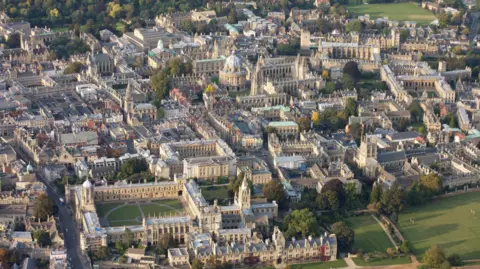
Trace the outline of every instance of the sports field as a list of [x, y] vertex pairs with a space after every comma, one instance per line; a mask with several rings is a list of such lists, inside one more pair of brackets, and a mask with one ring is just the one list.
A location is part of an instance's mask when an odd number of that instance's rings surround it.
[[433, 245], [439, 245], [447, 254], [458, 253], [462, 259], [478, 259], [480, 255], [480, 193], [468, 193], [433, 201], [424, 206], [411, 208], [399, 215], [399, 228], [406, 239], [413, 243], [415, 254], [422, 256], [428, 248]]
[[389, 239], [385, 232], [378, 223], [372, 216], [369, 215], [365, 216], [359, 216], [348, 218], [347, 222], [350, 227], [354, 229], [355, 233], [354, 248], [358, 250], [361, 249], [364, 253], [373, 252], [385, 252], [387, 248], [393, 247], [393, 245]]
[[375, 19], [381, 17], [387, 17], [391, 20], [404, 21], [416, 21], [420, 25], [427, 25], [431, 23], [436, 18], [432, 12], [422, 8], [422, 7], [415, 4], [407, 3], [395, 3], [393, 4], [369, 4], [351, 5], [347, 6], [348, 11], [357, 15], [362, 15], [369, 14], [371, 19]]
[[142, 216], [163, 216], [183, 212], [183, 208], [181, 204], [178, 200], [159, 200], [146, 203], [110, 203], [96, 204], [98, 216], [106, 220], [110, 226], [137, 225], [141, 224]]

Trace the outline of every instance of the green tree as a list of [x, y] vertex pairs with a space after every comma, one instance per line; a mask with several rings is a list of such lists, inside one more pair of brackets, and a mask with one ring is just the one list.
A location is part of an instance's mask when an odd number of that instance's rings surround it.
[[110, 254], [108, 248], [104, 246], [101, 246], [95, 251], [89, 253], [91, 258], [95, 261], [106, 260], [110, 257]]
[[354, 81], [358, 81], [361, 77], [361, 73], [356, 62], [352, 61], [350, 61], [346, 63], [343, 69], [343, 74], [349, 75]]
[[387, 189], [382, 191], [381, 199], [380, 204], [381, 202], [381, 210], [385, 213], [390, 214], [394, 212], [400, 212], [403, 208], [403, 199], [404, 195], [403, 191], [398, 183], [395, 182], [391, 187]]
[[345, 31], [349, 33], [352, 32], [356, 32], [359, 34], [361, 34], [363, 30], [363, 26], [361, 22], [357, 19], [352, 19], [347, 23], [345, 27]]
[[349, 125], [349, 132], [352, 136], [355, 141], [360, 140], [362, 131], [362, 125], [359, 123], [353, 123]]
[[433, 173], [426, 175], [422, 175], [420, 179], [421, 183], [423, 186], [434, 194], [438, 194], [442, 189], [442, 181], [438, 175]]
[[203, 269], [203, 264], [200, 259], [195, 258], [192, 263], [192, 269]]
[[409, 105], [408, 110], [410, 111], [412, 119], [414, 122], [418, 122], [422, 120], [424, 112], [418, 101], [414, 101]]
[[345, 73], [342, 77], [341, 82], [343, 89], [351, 89], [355, 88], [355, 81], [350, 75], [346, 74]]
[[156, 254], [161, 255], [166, 255], [167, 253], [168, 248], [176, 247], [176, 245], [175, 241], [172, 236], [173, 235], [167, 234], [162, 234], [159, 239], [157, 244], [155, 246], [155, 250]]
[[444, 252], [438, 245], [434, 245], [428, 249], [423, 257], [423, 263], [424, 263], [431, 268], [438, 268], [446, 261], [446, 257]]
[[238, 22], [237, 15], [235, 7], [231, 7], [227, 17], [229, 23], [232, 24], [236, 24]]
[[404, 29], [401, 29], [400, 32], [400, 38], [401, 42], [404, 42], [409, 36], [408, 30]]
[[41, 247], [44, 247], [52, 245], [52, 241], [51, 240], [50, 235], [48, 232], [40, 230], [36, 230], [33, 234], [33, 237], [36, 241]]
[[348, 98], [346, 103], [345, 110], [349, 117], [350, 116], [355, 116], [357, 113], [357, 104], [354, 98]]
[[400, 251], [405, 254], [409, 254], [412, 250], [412, 247], [410, 241], [406, 240], [402, 241], [400, 248]]
[[397, 125], [396, 129], [400, 132], [402, 132], [406, 131], [407, 126], [409, 122], [407, 119], [403, 118], [401, 118], [401, 119], [397, 121]]
[[34, 204], [34, 216], [42, 220], [46, 220], [46, 219], [54, 214], [54, 204], [52, 200], [45, 194], [40, 194], [37, 198]]
[[66, 67], [64, 71], [64, 74], [67, 74], [80, 73], [81, 69], [82, 71], [83, 65], [81, 63], [77, 62], [73, 62]]
[[285, 232], [285, 238], [289, 238], [300, 235], [304, 237], [317, 234], [317, 230], [318, 224], [316, 219], [312, 212], [308, 209], [302, 209], [300, 210], [294, 210], [289, 214], [285, 218], [284, 227], [286, 227]]
[[307, 117], [299, 117], [296, 122], [299, 126], [299, 131], [301, 132], [305, 131], [309, 131], [310, 129], [310, 119]]
[[374, 184], [374, 185], [370, 194], [370, 203], [376, 203], [380, 202], [382, 195], [382, 188], [380, 184]]
[[459, 255], [455, 253], [452, 254], [447, 257], [447, 259], [448, 263], [452, 266], [460, 266], [462, 265], [462, 261]]
[[268, 201], [272, 201], [274, 200], [279, 204], [284, 202], [286, 198], [285, 193], [283, 186], [283, 184], [276, 180], [271, 180], [271, 181], [263, 185], [262, 191], [265, 197]]
[[18, 32], [10, 34], [10, 35], [7, 40], [7, 44], [8, 48], [18, 48], [22, 45], [20, 44], [21, 42], [20, 33], [16, 33]]
[[347, 252], [351, 251], [354, 242], [355, 234], [354, 230], [349, 227], [345, 222], [341, 221], [333, 224], [332, 227], [331, 232], [335, 234], [337, 238], [338, 248], [339, 252]]

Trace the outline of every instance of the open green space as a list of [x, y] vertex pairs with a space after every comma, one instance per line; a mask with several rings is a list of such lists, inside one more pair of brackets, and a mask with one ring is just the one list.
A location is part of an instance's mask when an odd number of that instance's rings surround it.
[[347, 266], [346, 262], [342, 259], [339, 260], [326, 262], [311, 263], [299, 264], [292, 264], [291, 267], [293, 269], [321, 269], [340, 268], [347, 267]]
[[201, 190], [203, 195], [206, 200], [210, 201], [216, 199], [220, 200], [229, 198], [228, 193], [228, 187], [227, 185], [224, 185], [220, 186], [201, 186]]
[[157, 201], [153, 202], [150, 204], [144, 204], [140, 205], [144, 215], [146, 216], [163, 215], [171, 213], [176, 213], [180, 211], [183, 211], [181, 204], [176, 200], [166, 200], [164, 201]]
[[133, 205], [127, 205], [120, 207], [117, 209], [111, 212], [107, 217], [107, 218], [109, 222], [119, 220], [133, 220], [139, 217], [141, 217], [141, 213], [137, 205]]
[[103, 217], [104, 216], [111, 210], [117, 207], [124, 205], [124, 203], [106, 203], [102, 204], [96, 204], [97, 213], [99, 217]]
[[392, 4], [369, 4], [351, 5], [347, 6], [348, 11], [357, 15], [362, 15], [369, 14], [371, 19], [375, 19], [381, 17], [387, 17], [391, 20], [404, 21], [414, 21], [421, 25], [427, 25], [431, 23], [435, 18], [434, 14], [431, 11], [424, 9], [416, 4], [408, 3], [396, 3]]
[[478, 243], [480, 239], [480, 193], [467, 193], [459, 195], [445, 198], [432, 201], [423, 206], [410, 208], [405, 212], [399, 215], [398, 227], [406, 239], [410, 241], [413, 245], [415, 254], [420, 259], [427, 249], [433, 245], [439, 245], [447, 254], [458, 253], [462, 259], [477, 259], [480, 255], [480, 244]]
[[347, 222], [352, 229], [354, 229], [355, 233], [354, 248], [358, 250], [361, 249], [364, 253], [373, 252], [385, 252], [387, 248], [393, 247], [393, 245], [389, 239], [385, 232], [375, 219], [372, 216], [368, 215], [366, 216], [358, 216], [352, 217], [347, 219]]
[[61, 27], [62, 26], [55, 26], [57, 27], [53, 27], [50, 29], [54, 32], [67, 32], [69, 31], [69, 27], [65, 26]]
[[371, 259], [367, 262], [358, 258], [353, 258], [354, 263], [358, 266], [384, 266], [391, 265], [410, 264], [411, 260], [409, 256], [399, 256], [401, 257], [385, 258], [373, 258]]

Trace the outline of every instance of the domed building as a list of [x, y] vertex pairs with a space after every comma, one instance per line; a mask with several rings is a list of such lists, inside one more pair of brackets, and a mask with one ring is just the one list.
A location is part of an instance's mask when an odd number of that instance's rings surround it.
[[238, 91], [246, 89], [247, 78], [247, 73], [243, 65], [242, 59], [241, 59], [234, 50], [231, 55], [226, 59], [223, 69], [219, 73], [219, 84], [223, 87], [228, 91]]

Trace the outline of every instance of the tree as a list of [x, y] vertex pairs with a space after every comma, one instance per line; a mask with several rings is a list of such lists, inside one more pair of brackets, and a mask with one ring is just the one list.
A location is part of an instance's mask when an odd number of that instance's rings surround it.
[[7, 43], [8, 48], [19, 48], [21, 44], [20, 44], [21, 42], [20, 33], [14, 32], [16, 33], [11, 34], [8, 38]]
[[212, 93], [216, 91], [216, 89], [214, 85], [210, 84], [209, 83], [205, 89], [205, 93]]
[[47, 232], [42, 230], [41, 230], [34, 231], [33, 236], [33, 237], [36, 241], [41, 247], [44, 247], [52, 245], [52, 240], [51, 242], [50, 234]]
[[360, 123], [356, 122], [349, 125], [349, 132], [352, 136], [354, 140], [359, 140], [361, 137], [362, 129], [362, 125]]
[[427, 189], [433, 193], [431, 194], [437, 194], [441, 191], [442, 187], [442, 182], [440, 178], [437, 174], [432, 173], [427, 175], [422, 175], [420, 179], [422, 185]]
[[387, 248], [386, 251], [387, 254], [390, 258], [394, 256], [395, 252], [393, 248]]
[[236, 24], [238, 22], [237, 15], [235, 7], [231, 7], [227, 17], [228, 18], [228, 22], [231, 24]]
[[464, 35], [469, 35], [470, 33], [470, 29], [467, 27], [463, 29], [461, 33]]
[[276, 180], [272, 180], [263, 186], [262, 192], [269, 202], [275, 200], [278, 204], [283, 203], [286, 198], [285, 195], [284, 189], [282, 183]]
[[438, 245], [434, 245], [427, 250], [423, 258], [423, 263], [424, 263], [431, 268], [438, 268], [446, 261], [446, 257], [444, 252]]
[[355, 234], [354, 230], [349, 227], [345, 222], [341, 221], [333, 224], [332, 227], [331, 232], [336, 235], [337, 239], [338, 247], [339, 251], [343, 252], [347, 252], [351, 251], [352, 246], [353, 246]]
[[66, 67], [64, 71], [64, 74], [67, 74], [80, 73], [80, 72], [82, 69], [83, 65], [81, 63], [77, 62], [73, 62]]
[[380, 202], [381, 206], [381, 210], [385, 213], [390, 214], [394, 212], [400, 212], [403, 208], [403, 199], [404, 195], [403, 191], [398, 183], [395, 182], [390, 188], [382, 191], [381, 200]]
[[400, 251], [405, 254], [409, 254], [411, 252], [412, 248], [410, 241], [406, 240], [402, 241], [400, 248]]
[[108, 248], [105, 246], [100, 246], [96, 251], [90, 252], [90, 257], [91, 255], [92, 260], [96, 261], [101, 260], [105, 260], [109, 258], [110, 256], [110, 254]]
[[345, 27], [345, 31], [349, 33], [352, 32], [356, 32], [359, 34], [361, 34], [363, 30], [363, 26], [361, 22], [357, 19], [352, 19], [347, 23]]
[[299, 235], [305, 237], [309, 235], [313, 235], [317, 234], [317, 230], [318, 224], [316, 219], [312, 212], [308, 209], [302, 209], [300, 210], [294, 210], [289, 214], [285, 218], [284, 227], [286, 227], [284, 234], [286, 238], [290, 238]]
[[8, 249], [4, 248], [0, 248], [0, 262], [3, 263], [9, 263], [11, 255], [10, 251]]
[[192, 263], [192, 269], [203, 269], [203, 264], [200, 259], [195, 258]]
[[327, 80], [329, 78], [329, 74], [328, 70], [325, 69], [322, 71], [322, 75], [321, 75], [324, 80]]
[[316, 111], [315, 111], [312, 113], [311, 120], [315, 126], [318, 126], [320, 123], [320, 116], [318, 112]]
[[341, 81], [341, 82], [343, 89], [353, 89], [355, 86], [355, 82], [353, 78], [349, 75], [347, 74], [343, 74]]
[[408, 124], [408, 120], [404, 118], [401, 118], [401, 119], [397, 121], [397, 128], [396, 128], [399, 132], [403, 132], [406, 131], [407, 126]]
[[452, 254], [447, 257], [447, 259], [448, 263], [452, 266], [461, 266], [462, 264], [462, 263], [461, 259], [459, 255], [455, 253]]
[[326, 193], [330, 191], [336, 194], [340, 204], [340, 206], [342, 206], [345, 200], [345, 191], [343, 185], [343, 183], [338, 179], [333, 179], [324, 184], [324, 185], [321, 190], [321, 193]]
[[171, 248], [176, 246], [175, 242], [171, 234], [162, 234], [159, 239], [157, 244], [155, 246], [155, 252], [160, 255], [166, 255], [167, 253], [168, 248]]
[[415, 100], [409, 105], [408, 110], [410, 111], [412, 118], [413, 121], [416, 122], [421, 121], [423, 117], [424, 112], [422, 107], [420, 106], [419, 102]]
[[346, 63], [343, 69], [343, 73], [344, 75], [346, 74], [350, 76], [354, 81], [358, 81], [361, 77], [361, 73], [356, 62], [352, 61], [350, 61]]
[[334, 82], [330, 81], [326, 83], [324, 91], [325, 91], [325, 93], [329, 94], [333, 93], [336, 89], [336, 84]]
[[407, 39], [409, 35], [408, 30], [404, 29], [401, 29], [400, 32], [400, 38], [401, 42], [403, 42]]
[[346, 103], [345, 110], [347, 112], [348, 116], [355, 116], [357, 113], [357, 104], [354, 98], [348, 98]]
[[306, 117], [299, 117], [296, 122], [299, 126], [299, 131], [301, 132], [305, 131], [309, 131], [310, 129], [310, 119]]
[[40, 194], [34, 204], [34, 211], [35, 217], [36, 217], [42, 220], [46, 220], [46, 219], [54, 214], [54, 204], [52, 200], [45, 194]]

